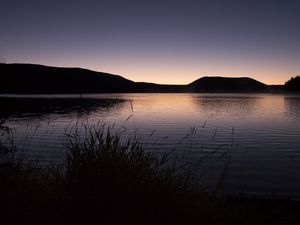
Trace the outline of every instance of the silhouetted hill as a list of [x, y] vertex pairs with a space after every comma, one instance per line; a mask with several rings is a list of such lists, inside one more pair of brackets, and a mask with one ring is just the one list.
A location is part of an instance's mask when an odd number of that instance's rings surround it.
[[298, 92], [300, 92], [300, 76], [295, 76], [297, 77], [293, 77], [285, 83], [284, 88], [285, 91]]
[[78, 68], [61, 68], [38, 65], [30, 64], [0, 64], [1, 83], [0, 84], [0, 93], [34, 94], [38, 93], [93, 93], [130, 92], [134, 91], [135, 83], [120, 76]]
[[[267, 85], [253, 79], [245, 77], [237, 78], [215, 77], [203, 77], [187, 85], [166, 85], [141, 82], [134, 82], [117, 75], [77, 68], [62, 68], [31, 64], [0, 64], [0, 94], [46, 94], [89, 93], [131, 93], [135, 92], [146, 93], [165, 93], [196, 92], [220, 93], [221, 92], [227, 93], [242, 92], [281, 92], [283, 85]], [[287, 81], [286, 87], [290, 89], [290, 85]], [[294, 83], [299, 79], [296, 77]]]
[[193, 82], [188, 85], [188, 90], [192, 92], [203, 92], [212, 93], [219, 92], [217, 93], [228, 92], [263, 92], [267, 91], [267, 85], [251, 78], [243, 77], [239, 78], [217, 77], [203, 77]]
[[134, 82], [117, 75], [115, 75], [78, 68], [62, 68], [31, 64], [0, 64], [0, 75], [1, 73], [0, 93], [15, 94], [40, 94], [63, 93], [119, 93], [142, 92], [183, 92], [187, 89], [185, 85], [165, 85], [142, 82]]

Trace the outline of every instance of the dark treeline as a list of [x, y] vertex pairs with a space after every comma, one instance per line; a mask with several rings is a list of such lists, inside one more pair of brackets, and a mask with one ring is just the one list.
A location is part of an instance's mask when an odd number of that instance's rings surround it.
[[144, 93], [142, 92], [153, 93], [157, 92], [164, 93], [179, 93], [183, 92], [208, 93], [257, 93], [272, 92], [295, 91], [300, 90], [299, 77], [293, 78], [284, 85], [268, 85], [247, 77], [234, 78], [218, 77], [203, 77], [187, 85], [165, 85], [142, 82], [136, 82], [126, 79], [121, 76], [79, 68], [62, 68], [31, 64], [2, 64], [0, 66], [0, 94], [60, 94], [83, 93]]
[[300, 76], [295, 76], [297, 77], [292, 77], [291, 79], [286, 82], [284, 86], [285, 90], [295, 92], [300, 92]]

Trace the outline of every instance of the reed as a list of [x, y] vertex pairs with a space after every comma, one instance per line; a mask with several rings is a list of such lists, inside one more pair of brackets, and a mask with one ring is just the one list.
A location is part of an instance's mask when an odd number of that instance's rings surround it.
[[87, 127], [84, 135], [76, 130], [67, 134], [68, 140], [65, 146], [67, 150], [67, 156], [64, 164], [41, 168], [38, 164], [26, 163], [11, 157], [8, 162], [0, 164], [0, 173], [1, 223], [6, 224], [109, 224], [129, 224], [162, 225], [201, 224], [219, 225], [226, 224], [295, 224], [300, 220], [297, 211], [299, 204], [267, 201], [259, 199], [235, 199], [206, 191], [192, 175], [190, 168], [178, 167], [175, 162], [170, 162], [168, 154], [158, 155], [152, 152], [145, 152], [141, 143], [136, 136], [125, 140], [120, 133], [116, 132], [104, 125], [99, 128]]

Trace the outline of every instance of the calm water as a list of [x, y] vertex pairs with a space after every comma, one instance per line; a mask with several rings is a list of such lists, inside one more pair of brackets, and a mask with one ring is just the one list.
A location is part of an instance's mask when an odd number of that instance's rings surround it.
[[170, 152], [171, 156], [178, 154], [181, 162], [188, 162], [194, 165], [193, 169], [195, 176], [200, 177], [205, 185], [210, 188], [214, 188], [221, 183], [227, 193], [253, 195], [261, 195], [273, 197], [286, 197], [300, 199], [300, 96], [257, 94], [106, 94], [99, 95], [67, 96], [50, 96], [41, 98], [26, 96], [19, 98], [0, 98], [1, 109], [0, 118], [6, 120], [5, 124], [14, 130], [15, 143], [19, 148], [20, 155], [25, 158], [38, 157], [40, 161], [47, 164], [60, 161], [65, 155], [62, 144], [66, 138], [64, 134], [66, 130], [70, 131], [75, 126], [82, 130], [82, 124], [96, 124], [100, 121], [115, 125], [115, 129], [124, 131], [125, 136], [135, 134], [141, 137], [146, 150], [160, 152]]

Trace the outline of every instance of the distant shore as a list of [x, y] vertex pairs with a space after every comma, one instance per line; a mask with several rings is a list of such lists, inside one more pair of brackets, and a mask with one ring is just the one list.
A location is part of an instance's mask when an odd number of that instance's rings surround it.
[[66, 68], [54, 67], [32, 64], [0, 64], [1, 79], [0, 86], [0, 94], [89, 94], [112, 93], [281, 93], [300, 92], [297, 78], [293, 78], [282, 85], [268, 85], [248, 77], [220, 77], [216, 76], [208, 77], [203, 77], [186, 85], [176, 85], [158, 84], [142, 82], [136, 82], [126, 79], [122, 76], [99, 72], [78, 68]]

